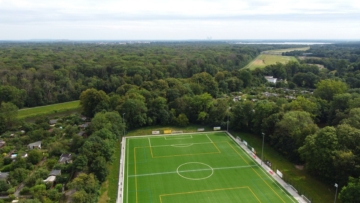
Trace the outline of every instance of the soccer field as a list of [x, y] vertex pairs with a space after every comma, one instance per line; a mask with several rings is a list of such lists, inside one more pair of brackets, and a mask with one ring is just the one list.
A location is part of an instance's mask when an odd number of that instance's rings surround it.
[[225, 132], [220, 132], [212, 133], [206, 133], [137, 137], [126, 138], [126, 143], [124, 181], [124, 192], [123, 203], [130, 203], [209, 203], [227, 203], [234, 202], [238, 203], [267, 202], [277, 203], [286, 202], [296, 202], [296, 200], [285, 192], [277, 182], [264, 170], [233, 140]]

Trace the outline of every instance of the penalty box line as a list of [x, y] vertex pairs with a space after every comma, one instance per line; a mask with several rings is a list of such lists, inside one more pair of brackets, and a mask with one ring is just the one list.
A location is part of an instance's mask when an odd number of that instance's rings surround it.
[[250, 168], [257, 167], [259, 166], [255, 164], [255, 165], [240, 166], [226, 167], [211, 168], [199, 169], [188, 170], [174, 171], [164, 172], [154, 173], [144, 174], [128, 175], [128, 178], [138, 177], [149, 176], [163, 175], [170, 174], [175, 174], [179, 172], [194, 172], [203, 171], [220, 170], [235, 169], [246, 168]]

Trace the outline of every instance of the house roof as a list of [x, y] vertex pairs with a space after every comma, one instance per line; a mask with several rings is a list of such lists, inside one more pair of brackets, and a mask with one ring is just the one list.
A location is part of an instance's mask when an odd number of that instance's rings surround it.
[[77, 133], [77, 135], [82, 136], [85, 134], [85, 131], [79, 131], [81, 132]]
[[66, 154], [62, 154], [60, 157], [59, 161], [57, 162], [61, 163], [64, 163], [68, 161], [72, 160], [72, 155], [68, 153], [64, 153]]
[[27, 146], [31, 148], [33, 147], [36, 147], [40, 145], [41, 145], [42, 141], [36, 141], [38, 142], [31, 143]]
[[49, 174], [49, 176], [56, 176], [61, 175], [61, 170], [54, 170], [56, 169], [52, 170]]
[[0, 179], [2, 180], [6, 180], [9, 175], [9, 172], [0, 172]]
[[43, 181], [45, 182], [54, 182], [56, 180], [56, 176], [50, 176], [45, 180]]
[[59, 119], [53, 119], [49, 120], [49, 122], [52, 126], [52, 124], [56, 124], [58, 120]]
[[85, 128], [89, 127], [90, 123], [91, 122], [87, 122], [78, 126], [81, 128]]

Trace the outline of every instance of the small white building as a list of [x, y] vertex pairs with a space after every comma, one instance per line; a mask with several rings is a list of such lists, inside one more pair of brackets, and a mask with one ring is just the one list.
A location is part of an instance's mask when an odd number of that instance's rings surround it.
[[277, 78], [275, 78], [272, 76], [265, 76], [265, 78], [269, 83], [273, 83], [276, 84], [277, 80]]

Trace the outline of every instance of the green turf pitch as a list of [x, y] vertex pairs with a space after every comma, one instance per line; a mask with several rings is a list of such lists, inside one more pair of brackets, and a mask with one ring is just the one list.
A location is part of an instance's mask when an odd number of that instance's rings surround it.
[[296, 202], [294, 198], [288, 195], [264, 170], [224, 132], [219, 132], [215, 133], [207, 133], [172, 135], [139, 137], [127, 138], [126, 143], [124, 188], [124, 203], [186, 203], [229, 203], [233, 202], [240, 203], [264, 202], [275, 203]]

